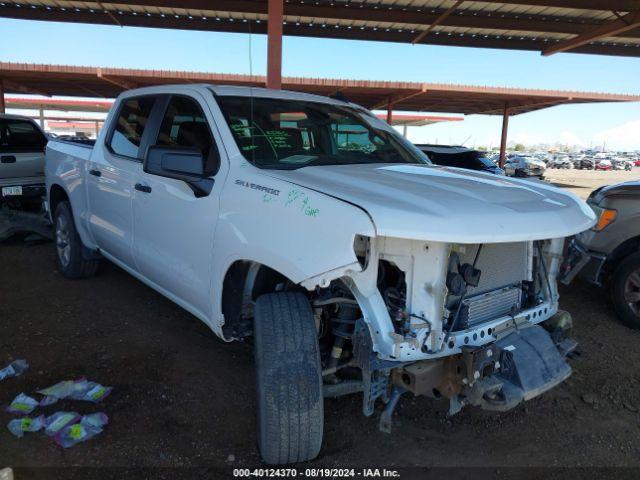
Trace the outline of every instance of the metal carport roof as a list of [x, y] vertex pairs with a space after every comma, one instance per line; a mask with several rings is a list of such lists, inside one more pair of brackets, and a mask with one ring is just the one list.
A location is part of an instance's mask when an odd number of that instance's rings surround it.
[[[640, 101], [640, 95], [529, 89], [412, 82], [399, 82], [291, 77], [283, 77], [282, 84], [284, 89], [323, 95], [334, 95], [340, 93], [349, 100], [371, 109], [388, 109], [418, 112], [436, 112], [466, 114], [502, 115], [506, 106], [511, 116], [562, 104]], [[0, 62], [0, 79], [6, 93], [39, 94], [49, 96], [72, 96], [114, 98], [125, 89], [154, 85], [177, 83], [201, 83], [264, 86], [265, 76], [177, 71], [167, 71], [76, 66], [8, 63]]]
[[[283, 35], [412, 43], [526, 50], [535, 50], [550, 54], [562, 51], [640, 57], [640, 0], [492, 0], [472, 1], [450, 0], [286, 0], [284, 4]], [[123, 1], [0, 0], [0, 17], [20, 19], [146, 27], [263, 34], [267, 32], [268, 1], [248, 0], [143, 0]]]

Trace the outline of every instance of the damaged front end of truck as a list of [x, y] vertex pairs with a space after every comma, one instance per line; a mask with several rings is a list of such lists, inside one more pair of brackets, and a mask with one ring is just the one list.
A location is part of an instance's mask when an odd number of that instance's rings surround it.
[[505, 411], [550, 389], [565, 380], [572, 372], [565, 358], [575, 349], [577, 343], [570, 338], [571, 319], [568, 313], [559, 311], [556, 281], [563, 245], [563, 238], [503, 243], [464, 244], [379, 237], [356, 236], [354, 247], [360, 269], [346, 270], [340, 278], [311, 278], [302, 284], [313, 289], [312, 301], [319, 333], [324, 397], [332, 397], [359, 392], [363, 393], [363, 413], [368, 416], [373, 415], [377, 399], [386, 404], [380, 419], [380, 429], [390, 432], [392, 411], [404, 393], [449, 400], [449, 413], [454, 414], [469, 404], [488, 410]]

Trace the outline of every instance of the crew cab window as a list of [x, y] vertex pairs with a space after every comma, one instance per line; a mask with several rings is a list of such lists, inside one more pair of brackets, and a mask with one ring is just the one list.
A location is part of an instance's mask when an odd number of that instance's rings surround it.
[[204, 170], [211, 176], [217, 172], [219, 165], [219, 155], [202, 109], [194, 99], [182, 96], [173, 96], [170, 101], [162, 121], [156, 144], [162, 146], [180, 148], [198, 148], [201, 152], [205, 163]]
[[47, 143], [47, 139], [34, 123], [28, 120], [5, 118], [0, 120], [0, 152], [5, 153], [34, 152], [43, 151]]
[[142, 137], [155, 102], [155, 97], [141, 97], [137, 98], [132, 98], [125, 101], [119, 113], [114, 131], [111, 138], [110, 147], [115, 154], [133, 158], [139, 158], [139, 149]]

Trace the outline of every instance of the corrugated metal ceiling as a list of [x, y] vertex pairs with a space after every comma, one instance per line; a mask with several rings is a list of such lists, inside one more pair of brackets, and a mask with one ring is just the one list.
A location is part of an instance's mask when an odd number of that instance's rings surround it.
[[[627, 11], [614, 12], [607, 10], [611, 4], [628, 5], [631, 0], [612, 0], [597, 3], [603, 8], [567, 8], [579, 4], [578, 0], [552, 1], [529, 0], [535, 5], [528, 5], [523, 1], [506, 2], [488, 1], [464, 1], [440, 25], [432, 26], [435, 19], [456, 4], [454, 0], [285, 0], [285, 35], [345, 38], [401, 42], [412, 42], [421, 31], [431, 30], [419, 43], [513, 49], [542, 50], [548, 45], [573, 38], [589, 28], [615, 20]], [[169, 28], [265, 33], [267, 17], [266, 1], [242, 0], [235, 1], [179, 0], [144, 0], [116, 3], [51, 0], [0, 0], [0, 16], [30, 19], [98, 23]], [[618, 35], [600, 38], [574, 50], [580, 53], [598, 53], [619, 55], [640, 56], [640, 27]], [[595, 4], [592, 0], [584, 4]]]

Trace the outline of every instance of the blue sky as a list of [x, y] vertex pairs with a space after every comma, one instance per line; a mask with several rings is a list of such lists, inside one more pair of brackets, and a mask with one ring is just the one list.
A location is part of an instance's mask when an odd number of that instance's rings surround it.
[[[355, 41], [285, 37], [283, 47], [283, 75], [294, 76], [451, 83], [517, 87], [581, 90], [640, 94], [640, 59], [569, 54], [541, 57], [539, 53]], [[263, 74], [266, 70], [266, 36], [257, 35], [198, 32], [91, 25], [52, 23], [0, 19], [0, 61], [239, 73], [250, 73], [249, 49], [251, 44], [253, 74]], [[607, 142], [607, 146], [620, 149], [640, 149], [640, 104], [605, 104], [561, 106], [512, 118], [510, 125], [510, 140], [530, 143], [545, 142], [580, 143], [586, 146]], [[496, 117], [470, 116], [462, 122], [409, 129], [409, 138], [415, 141], [447, 142], [495, 146], [499, 137], [500, 119]]]

